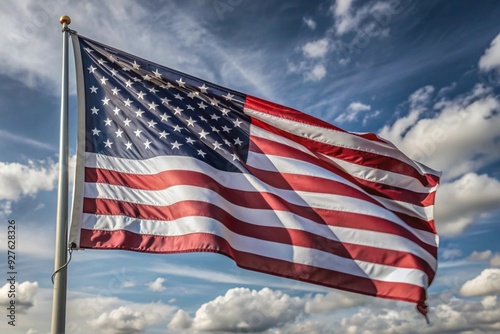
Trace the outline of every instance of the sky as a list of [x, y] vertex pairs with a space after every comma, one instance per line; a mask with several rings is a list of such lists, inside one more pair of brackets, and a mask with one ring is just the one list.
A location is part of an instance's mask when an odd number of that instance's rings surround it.
[[[373, 132], [389, 140], [410, 157], [443, 172], [435, 206], [436, 224], [440, 239], [438, 273], [428, 292], [430, 326], [416, 311], [413, 304], [373, 298], [240, 269], [229, 258], [216, 254], [153, 255], [120, 251], [78, 251], [74, 253], [68, 271], [67, 332], [72, 333], [402, 333], [500, 333], [500, 131], [500, 2], [491, 0], [477, 1], [358, 0], [288, 1], [208, 0], [179, 1], [114, 1], [20, 0], [0, 2], [0, 235], [0, 281], [7, 282], [7, 231], [10, 220], [16, 223], [17, 310], [15, 328], [6, 322], [9, 284], [0, 283], [0, 333], [46, 333], [50, 332], [57, 187], [62, 46], [59, 17], [68, 14], [72, 20], [70, 27], [82, 35], [136, 55], [223, 86], [295, 108], [350, 131]], [[70, 155], [73, 166], [76, 146], [76, 101], [74, 60], [70, 51]]]

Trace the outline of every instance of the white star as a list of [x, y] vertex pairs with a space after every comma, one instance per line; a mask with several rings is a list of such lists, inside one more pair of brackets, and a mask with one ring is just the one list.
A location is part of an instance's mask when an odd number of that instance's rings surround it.
[[114, 69], [111, 69], [112, 76], [116, 76], [118, 73], [119, 72]]
[[214, 150], [219, 149], [221, 149], [219, 148], [223, 145], [217, 141], [216, 140], [213, 144], [214, 146]]
[[220, 132], [221, 131], [213, 126], [211, 126], [211, 130], [217, 133], [218, 133]]
[[119, 90], [116, 86], [113, 90], [112, 88], [113, 95], [118, 95], [118, 92], [122, 90], [120, 88]]
[[173, 143], [172, 144], [172, 149], [176, 149], [175, 148], [179, 149], [183, 144], [179, 143], [176, 141]]
[[142, 130], [137, 129], [137, 130], [134, 131], [134, 132], [136, 136], [136, 137], [140, 137]]
[[101, 57], [98, 61], [98, 63], [101, 65], [103, 65], [108, 62], [104, 61]]
[[89, 71], [89, 73], [95, 73], [93, 72], [97, 69], [95, 68], [91, 65], [88, 69]]
[[92, 131], [94, 136], [99, 136], [99, 134], [101, 131], [96, 128], [92, 129]]
[[142, 80], [140, 78], [136, 77], [132, 77], [132, 80], [135, 82], [141, 82]]
[[234, 141], [235, 143], [235, 145], [240, 145], [240, 147], [243, 142], [239, 139], [239, 138], [238, 136]]
[[203, 116], [199, 116], [200, 120], [206, 122], [208, 122]]
[[195, 108], [190, 105], [187, 105], [187, 109], [190, 110], [195, 110]]
[[214, 98], [212, 98], [210, 99], [211, 105], [215, 106], [219, 106], [217, 105], [221, 102], [220, 101]]
[[115, 115], [119, 115], [120, 109], [117, 107], [116, 106], [113, 110], [113, 111]]
[[180, 79], [175, 81], [178, 83], [179, 87], [185, 87], [185, 82], [182, 81], [182, 78], [180, 78]]
[[139, 109], [135, 112], [136, 116], [136, 117], [141, 118], [142, 118], [142, 114], [145, 112], [140, 109]]
[[187, 95], [189, 98], [194, 99], [194, 98], [199, 96], [199, 92], [195, 91], [190, 91]]
[[98, 88], [94, 86], [92, 86], [91, 88], [90, 86], [91, 93], [97, 93]]
[[107, 147], [111, 148], [113, 143], [114, 142], [110, 142], [108, 138], [107, 141], [104, 142], [105, 146], [106, 147]]
[[126, 148], [127, 150], [131, 149], [132, 145], [132, 144], [129, 140], [126, 144], [125, 142]]
[[229, 101], [233, 101], [232, 100], [234, 96], [235, 95], [233, 95], [228, 92], [226, 96], [224, 96], [225, 99]]
[[127, 67], [122, 67], [122, 70], [126, 72], [130, 72], [130, 69]]
[[183, 110], [184, 109], [182, 109], [178, 107], [174, 108], [174, 115], [180, 115]]
[[243, 122], [237, 119], [233, 121], [233, 122], [235, 126], [236, 127], [240, 127], [240, 124]]
[[180, 95], [181, 94], [176, 94], [173, 96], [177, 99], [182, 101], [182, 100], [185, 98]]
[[162, 121], [168, 121], [169, 117], [170, 118], [172, 117], [170, 116], [165, 113], [161, 114], [163, 115], [160, 115]]
[[125, 82], [126, 86], [126, 87], [130, 88], [132, 84], [133, 84], [131, 80], [130, 79]]
[[134, 69], [138, 70], [140, 67], [140, 65], [136, 63], [135, 59], [132, 65]]
[[220, 116], [217, 116], [215, 113], [211, 115], [211, 119], [218, 121], [216, 120], [220, 119]]
[[197, 154], [202, 156], [202, 158], [204, 158], [206, 154], [207, 153], [203, 152], [200, 148], [200, 150], [197, 150]]
[[92, 113], [93, 114], [98, 114], [99, 108], [98, 110], [95, 106], [91, 109]]
[[87, 48], [83, 48], [89, 53], [94, 52], [94, 50], [93, 50], [88, 47], [85, 47]]
[[144, 96], [147, 94], [145, 93], [141, 90], [138, 94], [137, 92], [137, 95], [139, 99], [143, 99], [143, 95]]
[[106, 82], [109, 80], [103, 76], [102, 77], [100, 80], [100, 81], [102, 85], [106, 85]]
[[151, 121], [147, 123], [149, 128], [153, 127], [154, 129], [154, 126], [158, 123], [152, 120]]
[[150, 102], [152, 103], [148, 104], [150, 110], [153, 109], [151, 110], [156, 110], [156, 108], [158, 105], [154, 103], [156, 102]]
[[106, 97], [100, 101], [104, 102], [103, 103], [103, 105], [108, 105], [108, 102], [111, 100]]
[[198, 87], [202, 93], [207, 93], [208, 87], [207, 88], [205, 84], [201, 85], [203, 86]]
[[229, 127], [225, 126], [223, 126], [222, 129], [222, 131], [229, 133], [231, 129]]
[[188, 137], [186, 140], [187, 143], [191, 144], [195, 143], [195, 140], [191, 139], [193, 138]]
[[198, 122], [197, 121], [192, 119], [191, 116], [187, 121], [188, 124], [186, 125], [190, 126], [194, 126], [194, 123]]
[[128, 106], [129, 107], [133, 101], [127, 98], [128, 99], [124, 101], [125, 106]]
[[112, 55], [111, 55], [107, 58], [113, 63], [114, 63], [118, 60]]
[[206, 137], [209, 133], [204, 131], [203, 129], [202, 132], [199, 133], [200, 138], [206, 139]]
[[222, 107], [221, 112], [224, 116], [228, 116], [229, 110], [225, 108], [223, 108]]
[[152, 79], [147, 73], [144, 77], [143, 75], [143, 79], [147, 81], [150, 81]]
[[153, 87], [152, 86], [149, 90], [150, 93], [155, 93], [160, 92], [158, 90]]
[[231, 142], [226, 139], [223, 140], [224, 142], [227, 146], [231, 146]]
[[178, 125], [175, 125], [174, 127], [174, 131], [179, 132], [181, 132], [182, 129], [183, 128]]
[[162, 138], [166, 138], [166, 136], [170, 134], [167, 133], [163, 130], [160, 134], [159, 132], [160, 138], [161, 139]]
[[132, 121], [127, 118], [123, 121], [124, 123], [124, 125], [128, 127], [130, 122]]
[[168, 105], [171, 100], [170, 100], [166, 97], [165, 97], [161, 99], [161, 102], [164, 104]]
[[233, 162], [235, 160], [239, 160], [238, 156], [234, 153], [232, 154], [231, 154]]
[[204, 109], [208, 106], [204, 104], [203, 101], [200, 103], [198, 103], [199, 108]]
[[111, 124], [112, 120], [108, 118], [103, 122], [105, 122], [105, 126], [111, 126]]
[[162, 74], [157, 70], [159, 69], [157, 69], [153, 72], [152, 72], [156, 78], [161, 79]]
[[118, 129], [115, 133], [117, 138], [119, 137], [123, 137], [122, 136], [123, 131], [120, 129]]
[[150, 147], [151, 142], [149, 140], [145, 140], [147, 141], [143, 143], [145, 147], [145, 149], [149, 149]]

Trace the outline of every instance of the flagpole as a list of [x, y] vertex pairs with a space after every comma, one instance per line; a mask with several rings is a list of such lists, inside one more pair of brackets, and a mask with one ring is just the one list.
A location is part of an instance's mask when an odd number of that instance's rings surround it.
[[65, 266], [67, 259], [67, 231], [68, 209], [68, 42], [69, 30], [68, 26], [72, 20], [67, 16], [61, 16], [60, 21], [62, 25], [63, 41], [62, 74], [61, 106], [60, 123], [59, 169], [59, 174], [58, 197], [57, 206], [55, 252], [53, 298], [51, 334], [65, 334], [66, 308], [67, 276], [67, 267]]

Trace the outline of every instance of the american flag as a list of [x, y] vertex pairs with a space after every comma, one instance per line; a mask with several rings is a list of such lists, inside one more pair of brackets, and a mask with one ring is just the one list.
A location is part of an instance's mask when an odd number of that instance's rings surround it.
[[423, 307], [428, 289], [436, 273], [438, 240], [433, 221], [433, 208], [439, 173], [411, 160], [390, 143], [372, 134], [351, 133], [296, 110], [228, 89], [140, 58], [73, 33], [76, 59], [79, 113], [79, 127], [76, 180], [70, 241], [75, 242], [79, 248], [120, 249], [154, 253], [213, 252], [227, 255], [243, 268], [363, 294], [413, 302]]

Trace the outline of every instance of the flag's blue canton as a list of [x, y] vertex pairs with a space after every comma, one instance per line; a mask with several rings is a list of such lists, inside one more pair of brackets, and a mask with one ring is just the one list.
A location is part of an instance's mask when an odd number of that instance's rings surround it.
[[112, 156], [133, 159], [143, 159], [163, 155], [184, 155], [198, 158], [219, 169], [236, 171], [240, 161], [245, 161], [248, 152], [249, 118], [242, 111], [245, 99], [243, 94], [221, 87], [144, 60], [84, 38], [80, 38], [82, 59], [84, 68], [86, 115], [86, 151]]

